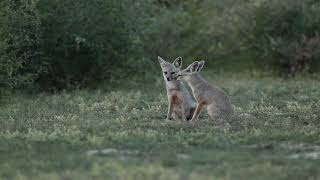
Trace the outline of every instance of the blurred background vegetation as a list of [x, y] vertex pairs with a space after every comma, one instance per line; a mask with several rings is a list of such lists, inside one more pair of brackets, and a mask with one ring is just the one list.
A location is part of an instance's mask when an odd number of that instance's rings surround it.
[[178, 0], [71, 0], [53, 0], [49, 1], [39, 0], [1, 0], [0, 5], [0, 89], [1, 93], [17, 90], [48, 91], [56, 91], [66, 89], [89, 88], [95, 88], [99, 86], [120, 86], [129, 83], [138, 85], [144, 82], [154, 82], [155, 77], [160, 76], [157, 60], [158, 54], [166, 59], [171, 60], [178, 56], [182, 56], [186, 60], [184, 65], [194, 60], [205, 59], [211, 71], [237, 71], [257, 69], [263, 71], [276, 72], [280, 75], [291, 76], [318, 72], [320, 61], [320, 2], [316, 0]]

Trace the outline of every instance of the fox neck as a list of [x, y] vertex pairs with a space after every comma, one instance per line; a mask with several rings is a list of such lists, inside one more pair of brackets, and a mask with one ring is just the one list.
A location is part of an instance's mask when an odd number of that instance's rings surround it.
[[197, 91], [197, 90], [201, 88], [198, 88], [206, 84], [208, 82], [204, 79], [203, 79], [199, 73], [191, 75], [190, 79], [187, 82], [190, 87], [191, 88], [193, 92]]
[[166, 81], [166, 89], [169, 90], [179, 90], [181, 87], [182, 83], [178, 81], [172, 80], [174, 81]]

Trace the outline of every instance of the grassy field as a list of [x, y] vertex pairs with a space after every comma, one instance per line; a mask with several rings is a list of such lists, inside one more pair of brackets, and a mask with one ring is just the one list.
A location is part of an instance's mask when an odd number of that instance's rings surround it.
[[192, 179], [244, 179], [320, 179], [320, 98], [320, 85], [319, 80], [310, 78], [306, 79], [297, 78], [288, 80], [245, 74], [231, 74], [215, 75], [207, 73], [205, 77], [227, 91], [238, 112], [252, 113], [257, 119], [233, 119], [222, 121], [209, 120], [207, 114], [202, 112], [200, 120], [194, 124], [183, 122], [165, 121], [167, 102], [164, 84], [161, 78], [154, 88], [147, 88], [124, 90], [115, 90], [111, 92], [97, 91], [85, 91], [67, 92], [53, 95], [43, 94], [35, 96], [19, 95], [2, 100], [0, 112], [0, 179], [124, 179], [128, 180], [133, 179], [179, 179], [183, 180]]

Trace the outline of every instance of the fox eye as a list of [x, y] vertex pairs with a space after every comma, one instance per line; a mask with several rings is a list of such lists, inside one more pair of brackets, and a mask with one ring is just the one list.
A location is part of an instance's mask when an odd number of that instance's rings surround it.
[[175, 74], [175, 72], [171, 72], [171, 74]]
[[167, 72], [162, 72], [165, 74], [167, 74]]

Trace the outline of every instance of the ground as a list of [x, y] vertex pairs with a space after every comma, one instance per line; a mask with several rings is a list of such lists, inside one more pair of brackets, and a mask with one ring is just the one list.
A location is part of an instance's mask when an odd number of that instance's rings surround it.
[[238, 74], [225, 73], [215, 74], [206, 72], [203, 76], [207, 79], [225, 90], [229, 95], [238, 113], [246, 112], [254, 115], [256, 119], [244, 118], [235, 118], [223, 121], [210, 120], [204, 111], [201, 115], [199, 121], [193, 124], [188, 122], [166, 121], [167, 100], [164, 85], [160, 76], [159, 81], [153, 88], [105, 91], [86, 91], [64, 92], [57, 94], [21, 95], [16, 94], [9, 98], [2, 99], [0, 111], [0, 179], [124, 179], [128, 180], [133, 179], [187, 179], [241, 179], [320, 179], [320, 123], [319, 119], [320, 111], [320, 81], [312, 77], [308, 78], [281, 79], [252, 73]]

